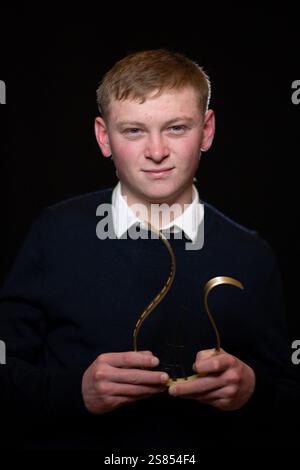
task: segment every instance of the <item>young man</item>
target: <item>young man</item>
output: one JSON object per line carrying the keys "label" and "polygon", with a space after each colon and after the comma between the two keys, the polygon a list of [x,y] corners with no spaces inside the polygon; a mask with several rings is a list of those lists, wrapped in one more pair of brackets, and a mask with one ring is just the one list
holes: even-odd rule
{"label": "young man", "polygon": [[[101,116],[95,120],[96,137],[103,156],[113,158],[119,180],[117,187],[72,199],[46,209],[34,224],[14,267],[2,291],[1,302],[1,337],[7,345],[7,365],[1,366],[2,400],[9,412],[34,417],[36,425],[24,446],[28,448],[139,449],[200,449],[208,445],[220,445],[232,438],[237,439],[249,424],[250,417],[268,419],[270,415],[280,413],[282,404],[296,398],[299,388],[289,371],[289,360],[282,306],[280,279],[275,259],[269,247],[257,234],[234,223],[208,204],[200,203],[198,191],[193,183],[202,152],[210,148],[215,132],[214,112],[208,108],[211,87],[208,78],[200,67],[182,55],[163,50],[154,50],[129,55],[120,61],[107,73],[96,93]],[[221,348],[216,347],[213,325],[209,321],[201,293],[209,281],[221,276],[237,280],[244,289],[240,290],[233,286],[219,286],[209,299],[221,342]],[[104,207],[108,212],[109,231],[103,234]],[[174,271],[170,274],[170,249]],[[213,432],[222,430],[221,437]],[[169,245],[162,241],[169,237]]]}

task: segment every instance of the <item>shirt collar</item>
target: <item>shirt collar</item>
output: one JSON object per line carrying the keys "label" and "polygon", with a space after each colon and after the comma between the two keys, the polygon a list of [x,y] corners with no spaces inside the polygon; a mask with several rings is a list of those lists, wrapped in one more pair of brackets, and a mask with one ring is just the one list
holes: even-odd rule
{"label": "shirt collar", "polygon": [[[199,202],[199,195],[196,187],[193,184],[193,200],[181,214],[170,223],[162,227],[162,231],[172,229],[174,232],[183,231],[188,238],[194,242],[197,236],[198,228],[204,217],[204,209],[203,204]],[[146,224],[138,218],[128,205],[125,198],[122,194],[121,189],[121,184],[119,181],[112,193],[112,212],[114,228],[117,238],[121,238],[123,234],[135,224],[139,223],[142,227],[147,228]]]}

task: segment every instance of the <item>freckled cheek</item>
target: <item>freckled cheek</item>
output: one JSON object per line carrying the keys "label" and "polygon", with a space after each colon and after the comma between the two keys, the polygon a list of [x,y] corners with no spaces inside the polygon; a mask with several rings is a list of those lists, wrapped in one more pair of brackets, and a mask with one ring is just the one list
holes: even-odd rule
{"label": "freckled cheek", "polygon": [[193,140],[187,139],[183,139],[179,141],[174,143],[178,145],[170,146],[171,151],[172,149],[174,153],[174,154],[184,161],[191,160],[196,156],[198,156],[198,150],[201,148],[197,140],[196,142]]}
{"label": "freckled cheek", "polygon": [[139,162],[139,155],[136,147],[126,143],[127,144],[121,143],[123,144],[112,145],[111,147],[114,163],[117,169],[119,174],[130,174],[133,169],[133,171],[138,168]]}
{"label": "freckled cheek", "polygon": [[177,152],[177,160],[176,158],[177,165],[184,169],[188,170],[193,168],[198,165],[199,161],[199,152],[193,148],[187,149],[189,148],[183,148],[181,152]]}
{"label": "freckled cheek", "polygon": [[126,159],[127,160],[128,158],[133,159],[139,155],[140,155],[141,149],[135,144],[131,142],[116,142],[112,144],[111,145],[112,153],[115,158],[115,159],[122,160]]}

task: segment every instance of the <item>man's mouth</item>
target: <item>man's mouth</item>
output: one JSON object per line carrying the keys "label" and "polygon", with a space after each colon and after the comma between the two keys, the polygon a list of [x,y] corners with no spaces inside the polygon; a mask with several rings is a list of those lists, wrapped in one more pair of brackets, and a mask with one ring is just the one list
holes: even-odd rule
{"label": "man's mouth", "polygon": [[163,168],[161,169],[155,169],[143,170],[143,172],[145,172],[147,176],[154,178],[157,178],[166,177],[171,173],[174,168]]}

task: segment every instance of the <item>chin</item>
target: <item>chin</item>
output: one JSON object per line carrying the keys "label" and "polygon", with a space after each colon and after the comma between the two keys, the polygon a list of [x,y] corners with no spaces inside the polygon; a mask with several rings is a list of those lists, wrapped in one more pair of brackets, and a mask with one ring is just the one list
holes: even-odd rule
{"label": "chin", "polygon": [[173,191],[168,190],[170,191],[165,190],[167,191],[150,191],[146,193],[144,193],[144,198],[150,202],[157,203],[161,203],[166,202],[173,198],[175,198],[174,197],[176,193]]}

